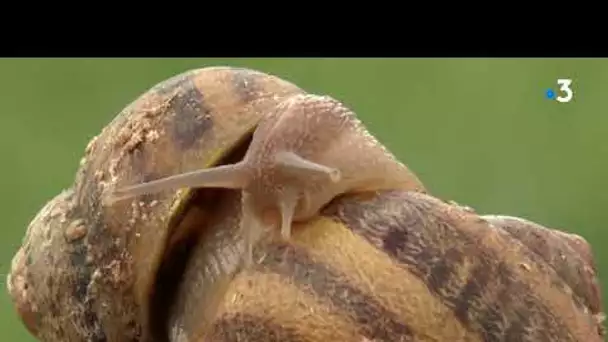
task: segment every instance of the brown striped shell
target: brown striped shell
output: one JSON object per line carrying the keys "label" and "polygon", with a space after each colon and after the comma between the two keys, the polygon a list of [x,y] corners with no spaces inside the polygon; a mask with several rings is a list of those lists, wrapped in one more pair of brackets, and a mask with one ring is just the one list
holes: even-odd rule
{"label": "brown striped shell", "polygon": [[[481,216],[467,208],[445,202],[421,192],[387,191],[369,196],[343,197],[334,202],[314,221],[299,225],[290,242],[270,240],[259,246],[255,255],[258,262],[254,267],[239,272],[227,283],[210,283],[206,267],[209,248],[215,244],[212,239],[202,239],[192,253],[169,320],[170,341],[246,341],[250,342],[351,341],[535,341],[575,342],[604,341],[603,315],[594,263],[587,242],[575,235],[563,233],[522,219],[505,216]],[[225,219],[238,220],[234,205],[239,199],[228,197],[206,229],[207,236],[218,236],[227,229],[234,229],[235,223]],[[201,287],[224,293],[218,303],[203,292]]]}
{"label": "brown striped shell", "polygon": [[207,68],[183,73],[152,88],[124,110],[88,146],[73,186],[47,203],[29,225],[23,244],[14,258],[8,281],[9,291],[25,325],[42,342],[220,341],[280,342],[369,341],[545,341],[600,342],[603,336],[601,299],[593,257],[586,241],[577,236],[563,233],[520,219],[504,216],[481,216],[470,210],[421,193],[390,191],[338,198],[310,222],[298,223],[291,240],[266,239],[255,246],[253,267],[241,268],[239,262],[244,243],[237,233],[240,216],[240,192],[214,189],[158,193],[104,207],[100,196],[111,186],[133,184],[190,170],[232,162],[242,157],[251,133],[262,115],[284,98],[304,91],[289,82],[251,70],[232,68]]}
{"label": "brown striped shell", "polygon": [[[297,86],[273,76],[243,68],[213,67],[186,72],[165,81],[150,89],[122,111],[87,147],[72,187],[47,203],[30,224],[21,248],[14,258],[12,271],[8,282],[9,290],[28,329],[42,341],[134,341],[147,334],[149,300],[154,296],[155,275],[163,257],[191,231],[180,231],[181,220],[188,219],[184,205],[190,192],[167,192],[106,206],[102,205],[102,195],[108,187],[123,184],[130,184],[218,164],[248,137],[261,117],[286,96],[303,92]],[[208,191],[206,200],[213,201],[214,193]]]}

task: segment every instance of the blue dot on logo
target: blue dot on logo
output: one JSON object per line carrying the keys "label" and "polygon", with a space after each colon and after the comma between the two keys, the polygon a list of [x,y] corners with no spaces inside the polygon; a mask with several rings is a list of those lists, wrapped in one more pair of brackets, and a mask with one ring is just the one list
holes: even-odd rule
{"label": "blue dot on logo", "polygon": [[549,99],[553,99],[555,95],[553,91],[554,90],[548,89],[546,92],[546,97]]}

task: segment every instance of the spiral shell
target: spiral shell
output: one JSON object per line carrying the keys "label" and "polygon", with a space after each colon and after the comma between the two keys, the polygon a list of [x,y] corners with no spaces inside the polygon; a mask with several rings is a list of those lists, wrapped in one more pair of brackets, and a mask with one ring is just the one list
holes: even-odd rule
{"label": "spiral shell", "polygon": [[[181,222],[188,212],[185,205],[191,192],[163,193],[109,206],[103,205],[102,194],[110,187],[153,179],[184,171],[216,165],[247,140],[259,119],[285,96],[303,92],[297,86],[273,76],[247,69],[223,67],[212,67],[185,72],[161,83],[149,90],[127,107],[89,143],[72,187],[48,202],[29,225],[23,245],[15,257],[8,285],[19,312],[30,332],[43,341],[132,341],[146,336],[148,330],[150,298],[154,296],[155,275],[163,256],[183,239],[196,232],[180,230]],[[215,194],[209,191],[207,200],[212,201]]]}

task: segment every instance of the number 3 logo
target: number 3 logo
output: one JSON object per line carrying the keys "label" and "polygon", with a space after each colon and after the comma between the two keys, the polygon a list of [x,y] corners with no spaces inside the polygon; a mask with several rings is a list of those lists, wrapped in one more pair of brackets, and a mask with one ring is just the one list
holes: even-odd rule
{"label": "number 3 logo", "polygon": [[572,83],[572,79],[558,79],[556,84],[560,85],[560,86],[559,90],[566,96],[557,96],[556,100],[563,103],[566,103],[571,101],[573,97],[573,91],[570,87]]}

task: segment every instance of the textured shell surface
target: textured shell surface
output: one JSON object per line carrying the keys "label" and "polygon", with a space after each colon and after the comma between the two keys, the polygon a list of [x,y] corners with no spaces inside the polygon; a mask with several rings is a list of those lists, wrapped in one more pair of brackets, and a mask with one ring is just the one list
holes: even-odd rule
{"label": "textured shell surface", "polygon": [[[148,300],[153,289],[154,277],[163,254],[186,233],[171,231],[182,217],[184,198],[189,196],[187,191],[162,193],[105,206],[102,199],[105,189],[123,184],[130,184],[214,165],[247,137],[261,117],[287,95],[303,92],[297,86],[273,76],[249,69],[225,67],[211,67],[185,72],[160,83],[146,92],[129,105],[88,144],[72,187],[48,202],[29,225],[22,247],[15,256],[8,286],[16,305],[28,328],[35,336],[46,341],[136,341],[146,330]],[[49,264],[64,267],[48,268]],[[115,300],[118,292],[122,299]]]}
{"label": "textured shell surface", "polygon": [[[291,241],[268,240],[256,247],[254,267],[238,271],[225,282],[211,281],[214,270],[209,267],[208,252],[215,245],[214,238],[236,227],[238,195],[228,196],[217,209],[217,218],[210,221],[206,230],[209,237],[194,247],[168,321],[171,341],[590,341],[603,341],[601,302],[592,258],[572,247],[572,242],[586,250],[588,244],[576,236],[559,232],[519,218],[493,215],[484,216],[422,193],[398,191],[385,191],[369,196],[346,196],[332,203],[312,222],[298,224]],[[533,229],[543,237],[535,240],[516,231]],[[576,279],[580,267],[588,273],[585,280]],[[223,295],[212,299],[203,289]],[[559,260],[552,260],[551,255],[562,255]],[[226,248],[235,250],[238,242]],[[546,248],[538,249],[540,240]]]}

